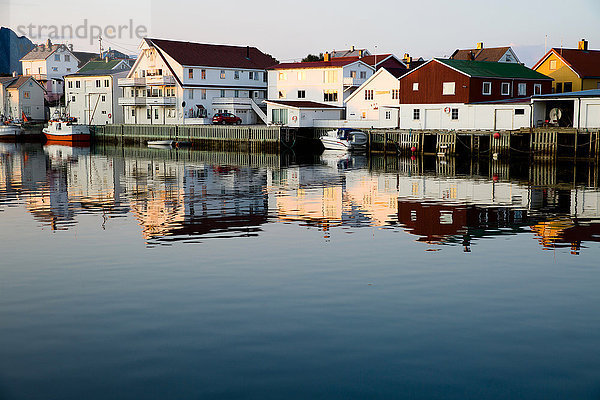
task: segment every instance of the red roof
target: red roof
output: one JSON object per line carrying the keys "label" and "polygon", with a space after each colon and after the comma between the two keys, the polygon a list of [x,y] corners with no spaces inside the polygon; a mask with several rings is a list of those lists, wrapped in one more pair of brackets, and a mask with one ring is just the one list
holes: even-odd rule
{"label": "red roof", "polygon": [[461,60],[467,60],[497,62],[510,50],[510,47],[499,47],[495,48],[472,49],[466,50],[456,50],[450,59]]}
{"label": "red roof", "polygon": [[358,57],[342,57],[338,58],[335,58],[329,61],[304,62],[290,63],[284,63],[272,66],[268,69],[294,69],[317,68],[329,68],[342,67],[353,63],[360,60]]}
{"label": "red roof", "polygon": [[534,68],[536,68],[553,52],[560,57],[582,78],[600,78],[600,51],[596,50],[561,49],[557,48],[553,48],[550,52],[546,54]]}
{"label": "red roof", "polygon": [[258,69],[264,69],[277,63],[277,60],[254,47],[249,47],[195,43],[169,40],[159,39],[146,39],[149,44],[153,44],[166,53],[181,65],[186,66],[224,67],[231,68]]}

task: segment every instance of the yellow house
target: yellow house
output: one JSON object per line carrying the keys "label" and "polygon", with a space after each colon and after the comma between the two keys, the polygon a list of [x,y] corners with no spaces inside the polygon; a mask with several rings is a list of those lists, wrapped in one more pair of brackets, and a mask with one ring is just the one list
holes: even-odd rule
{"label": "yellow house", "polygon": [[595,89],[600,89],[600,50],[588,50],[588,41],[583,40],[579,42],[578,49],[572,49],[552,48],[532,69],[554,79],[553,86],[553,93],[559,93]]}

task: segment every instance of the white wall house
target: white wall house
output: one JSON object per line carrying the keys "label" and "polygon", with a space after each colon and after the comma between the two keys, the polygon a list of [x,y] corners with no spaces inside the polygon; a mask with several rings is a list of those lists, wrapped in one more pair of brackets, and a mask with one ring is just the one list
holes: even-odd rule
{"label": "white wall house", "polygon": [[266,123],[266,116],[259,105],[266,99],[267,85],[266,69],[277,62],[274,58],[253,47],[246,47],[215,45],[146,38],[141,42],[139,55],[127,77],[118,81],[124,92],[118,103],[124,109],[124,123],[129,124],[202,124],[211,123],[212,116],[216,113],[225,112],[232,113],[241,118],[244,124]]}
{"label": "white wall house", "polygon": [[23,114],[30,120],[39,121],[43,121],[45,116],[44,109],[44,89],[34,78],[27,76],[20,76],[18,77],[0,77],[0,114],[8,118],[17,119],[21,119]]}
{"label": "white wall house", "polygon": [[123,112],[123,108],[118,105],[118,100],[121,95],[122,90],[118,85],[118,79],[126,77],[129,71],[127,70],[111,70],[103,71],[83,72],[65,76],[65,99],[66,111],[69,116],[77,118],[80,123],[93,125],[120,124],[124,123]]}
{"label": "white wall house", "polygon": [[78,60],[71,50],[69,46],[62,44],[53,44],[49,39],[47,43],[34,46],[34,48],[21,59],[23,75],[32,76],[46,89],[46,99],[49,101],[55,101],[59,99],[64,92],[64,76],[78,71]]}
{"label": "white wall house", "polygon": [[533,121],[536,126],[541,124],[546,121],[555,122],[549,120],[559,115],[555,113],[554,115],[550,116],[550,112],[555,109],[560,109],[560,122],[567,122],[563,125],[581,129],[596,129],[600,128],[600,89],[582,91],[557,94],[552,94],[537,96],[533,97]]}
{"label": "white wall house", "polygon": [[[375,68],[358,59],[348,58],[328,60],[326,56],[326,61],[295,63],[279,64],[269,69],[268,104],[268,113],[269,123],[295,126],[299,123],[303,126],[314,126],[313,121],[316,119],[331,119],[329,114],[340,115],[336,118],[343,118],[343,113],[333,112],[334,109],[343,109],[346,99],[362,84],[373,75]],[[296,102],[299,112],[298,118],[306,117],[300,120],[295,120],[290,119],[286,122],[281,116],[289,107],[292,102]],[[315,107],[328,110],[326,118],[320,113],[314,113]],[[307,106],[306,112],[302,114],[303,105]]]}

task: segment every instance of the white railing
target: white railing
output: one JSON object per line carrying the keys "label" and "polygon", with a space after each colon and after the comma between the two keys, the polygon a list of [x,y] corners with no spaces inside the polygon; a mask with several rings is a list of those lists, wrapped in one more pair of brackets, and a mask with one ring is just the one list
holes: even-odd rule
{"label": "white railing", "polygon": [[143,78],[119,78],[118,81],[118,86],[123,87],[128,87],[145,86],[145,79]]}
{"label": "white railing", "polygon": [[118,104],[121,106],[132,106],[145,105],[146,103],[146,98],[144,97],[121,97],[119,98],[118,99]]}
{"label": "white railing", "polygon": [[365,82],[367,80],[365,79],[349,77],[344,77],[343,84],[346,86],[359,86]]}
{"label": "white railing", "polygon": [[175,105],[176,103],[176,98],[174,97],[146,97],[146,105],[153,105],[160,106]]}
{"label": "white railing", "polygon": [[250,105],[252,101],[253,100],[249,98],[223,97],[219,97],[217,98],[213,98],[213,105],[218,104],[226,104],[228,105],[233,104],[246,105]]}
{"label": "white railing", "polygon": [[172,76],[165,75],[162,75],[158,76],[147,76],[146,79],[146,85],[157,85],[161,86],[166,85],[174,85],[175,83],[175,78]]}

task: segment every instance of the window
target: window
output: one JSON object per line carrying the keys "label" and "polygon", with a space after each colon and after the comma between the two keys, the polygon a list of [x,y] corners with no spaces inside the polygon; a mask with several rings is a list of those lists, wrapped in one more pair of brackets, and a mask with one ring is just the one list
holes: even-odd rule
{"label": "window", "polygon": [[58,67],[54,67],[53,66],[52,71],[56,71],[54,72],[58,71]]}
{"label": "window", "polygon": [[71,72],[72,69],[70,68],[66,68],[66,69],[67,72]]}
{"label": "window", "polygon": [[64,61],[66,62],[70,62],[70,55],[65,55],[64,57]]}
{"label": "window", "polygon": [[225,70],[221,70],[220,73],[220,79],[224,79],[226,78],[226,74]]}
{"label": "window", "polygon": [[54,56],[55,61],[60,61],[60,56],[59,54],[55,54],[55,58]]}
{"label": "window", "polygon": [[272,122],[275,124],[287,124],[288,122],[288,110],[286,109],[273,109],[272,112]]}
{"label": "window", "polygon": [[259,72],[255,72],[254,75],[254,80],[258,81],[259,79],[259,74],[260,74]]}
{"label": "window", "polygon": [[31,70],[32,69],[28,68],[26,70],[26,75],[31,75]]}
{"label": "window", "polygon": [[525,109],[515,109],[515,115],[525,115]]}
{"label": "window", "polygon": [[100,113],[102,114],[106,114],[107,113],[106,110],[104,110]]}
{"label": "window", "polygon": [[418,91],[419,89],[419,84],[418,82],[414,82],[413,85],[413,91]]}
{"label": "window", "polygon": [[249,80],[253,80],[254,78],[254,73],[253,71],[249,71]]}
{"label": "window", "polygon": [[413,112],[413,120],[420,120],[420,109],[414,109]]}
{"label": "window", "polygon": [[386,120],[390,120],[391,118],[391,111],[385,111],[385,118]]}
{"label": "window", "polygon": [[73,81],[69,81],[68,84],[68,88],[72,88],[73,87],[72,82]]}
{"label": "window", "polygon": [[206,89],[201,89],[201,99],[205,99],[207,98],[206,95]]}
{"label": "window", "polygon": [[222,89],[220,92],[220,97],[226,97],[226,91]]}
{"label": "window", "polygon": [[360,74],[360,79],[366,79],[366,71],[361,71]]}
{"label": "window", "polygon": [[106,101],[106,99],[105,95],[102,95],[101,97],[101,101],[104,102]]}
{"label": "window", "polygon": [[201,79],[204,80],[206,79],[206,71],[207,70],[203,69],[201,71]]}
{"label": "window", "polygon": [[492,93],[492,83],[490,82],[483,82],[483,87],[482,94],[485,95],[491,95]]}
{"label": "window", "polygon": [[399,98],[399,94],[400,90],[398,89],[392,89],[391,93],[392,97],[392,100],[398,100]]}
{"label": "window", "polygon": [[286,91],[284,90],[280,90],[278,93],[278,98],[281,99],[285,99],[286,97]]}
{"label": "window", "polygon": [[306,72],[304,71],[299,71],[297,74],[297,78],[300,82],[301,81],[306,79]]}
{"label": "window", "polygon": [[324,90],[324,101],[327,102],[334,102],[338,101],[338,94],[337,90]]}
{"label": "window", "polygon": [[155,119],[158,119],[159,117],[158,109],[153,110],[155,111],[154,116],[155,114]]}
{"label": "window", "polygon": [[151,119],[152,117],[151,110],[149,107],[147,110],[147,119]]}
{"label": "window", "polygon": [[373,90],[365,90],[365,100],[373,100]]}
{"label": "window", "polygon": [[556,70],[557,68],[557,61],[555,60],[550,60],[549,67],[550,70]]}
{"label": "window", "polygon": [[107,78],[104,82],[104,87],[109,87],[110,82]]}
{"label": "window", "polygon": [[278,80],[287,80],[287,73],[283,72],[279,72],[278,76]]}
{"label": "window", "polygon": [[298,99],[302,99],[306,98],[306,95],[305,90],[298,90],[297,95]]}
{"label": "window", "polygon": [[29,106],[23,106],[22,109],[23,113],[27,114],[25,115],[30,115],[31,113],[31,107]]}
{"label": "window", "polygon": [[525,83],[519,83],[518,86],[518,92],[519,96],[526,96],[527,94],[527,84]]}
{"label": "window", "polygon": [[454,120],[458,120],[459,118],[459,109],[453,108],[451,111],[451,119]]}
{"label": "window", "polygon": [[444,82],[443,85],[443,95],[455,95],[455,82]]}
{"label": "window", "polygon": [[324,83],[337,83],[337,71],[335,70],[328,70],[324,71]]}
{"label": "window", "polygon": [[195,90],[191,89],[189,91],[189,99],[193,99],[194,97],[194,91]]}
{"label": "window", "polygon": [[511,90],[510,83],[504,82],[503,82],[501,86],[501,94],[504,96],[510,95]]}
{"label": "window", "polygon": [[134,117],[135,117],[135,109],[132,108],[131,111],[131,116]]}
{"label": "window", "polygon": [[194,70],[190,68],[188,72],[188,78],[190,79],[194,79]]}
{"label": "window", "polygon": [[352,78],[356,78],[357,76],[357,71],[350,71],[350,77]]}
{"label": "window", "polygon": [[235,80],[239,80],[240,74],[240,72],[236,70],[235,72],[234,70],[234,78]]}
{"label": "window", "polygon": [[542,85],[540,84],[534,84],[534,95],[541,95],[542,91]]}
{"label": "window", "polygon": [[556,93],[562,93],[563,89],[562,87],[562,83],[558,82],[560,83],[556,83]]}
{"label": "window", "polygon": [[572,82],[565,82],[564,85],[564,91],[565,93],[573,91]]}
{"label": "window", "polygon": [[81,84],[80,86],[80,81],[75,81],[75,86],[76,88],[80,88]]}
{"label": "window", "polygon": [[76,101],[76,97],[74,96],[72,96],[72,102],[75,102]]}
{"label": "window", "polygon": [[100,80],[96,80],[96,86],[97,88],[101,87],[101,82]]}
{"label": "window", "polygon": [[239,90],[235,90],[234,92],[234,96],[235,98],[239,98]]}
{"label": "window", "polygon": [[23,91],[24,97],[25,98],[30,98],[30,92],[26,91],[24,93]]}
{"label": "window", "polygon": [[131,89],[131,96],[129,97],[135,97],[135,90],[133,89]]}

